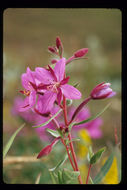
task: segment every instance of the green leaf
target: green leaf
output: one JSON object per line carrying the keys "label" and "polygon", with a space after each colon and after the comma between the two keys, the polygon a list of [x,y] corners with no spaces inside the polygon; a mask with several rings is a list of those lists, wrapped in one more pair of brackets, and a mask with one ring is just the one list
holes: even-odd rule
{"label": "green leaf", "polygon": [[69,130],[70,132],[72,128],[75,124],[75,122],[72,123],[68,126]]}
{"label": "green leaf", "polygon": [[60,135],[58,131],[57,130],[53,130],[48,128],[45,130],[51,134],[51,135],[55,137],[59,137]]}
{"label": "green leaf", "polygon": [[79,125],[85,123],[86,123],[93,120],[97,118],[109,107],[110,103],[107,105],[106,105],[102,111],[98,113],[94,116],[91,117],[87,119],[77,123],[73,123],[73,125]]}
{"label": "green leaf", "polygon": [[71,139],[69,142],[68,138],[66,141],[66,145],[73,141],[80,141],[80,139],[76,138]]}
{"label": "green leaf", "polygon": [[40,172],[37,177],[35,183],[35,184],[39,184],[41,175],[41,172]]}
{"label": "green leaf", "polygon": [[65,158],[64,156],[64,160],[63,158],[54,168],[49,169],[49,171],[54,171],[64,164],[64,162],[67,160],[68,156],[66,152]]}
{"label": "green leaf", "polygon": [[55,175],[52,171],[48,171],[50,172],[50,174],[53,184],[57,184],[55,177]]}
{"label": "green leaf", "polygon": [[62,171],[59,170],[58,173],[58,180],[59,184],[64,184],[62,176]]}
{"label": "green leaf", "polygon": [[10,138],[9,140],[5,146],[3,150],[3,157],[4,159],[11,146],[16,136],[19,132],[25,125],[25,122],[22,126],[21,124],[21,127],[17,129],[14,133]]}
{"label": "green leaf", "polygon": [[114,152],[112,152],[112,153],[106,161],[105,163],[100,170],[98,174],[97,174],[93,180],[94,184],[99,184],[101,181],[105,176],[108,172],[110,168],[112,165],[113,160],[114,156]]}
{"label": "green leaf", "polygon": [[101,157],[103,152],[105,151],[106,147],[104,147],[102,148],[92,156],[90,160],[90,164],[94,164],[99,160],[100,160]]}
{"label": "green leaf", "polygon": [[63,134],[61,130],[59,129],[57,129],[57,130],[59,134],[59,137],[60,135],[63,139]]}
{"label": "green leaf", "polygon": [[34,128],[37,128],[42,127],[46,125],[54,119],[62,110],[61,108],[60,110],[47,121],[46,122],[41,124],[37,126],[34,126]]}
{"label": "green leaf", "polygon": [[119,183],[121,180],[121,152],[119,148],[118,147],[117,145],[114,150],[114,153],[117,159],[118,173]]}
{"label": "green leaf", "polygon": [[95,184],[94,183],[91,177],[89,175],[89,178],[91,182],[91,184]]}
{"label": "green leaf", "polygon": [[87,158],[90,163],[91,156],[92,157],[94,154],[92,148],[92,146],[89,146]]}
{"label": "green leaf", "polygon": [[80,172],[78,171],[71,171],[65,168],[64,167],[62,174],[63,180],[65,181],[70,180],[77,179],[77,178],[80,174]]}

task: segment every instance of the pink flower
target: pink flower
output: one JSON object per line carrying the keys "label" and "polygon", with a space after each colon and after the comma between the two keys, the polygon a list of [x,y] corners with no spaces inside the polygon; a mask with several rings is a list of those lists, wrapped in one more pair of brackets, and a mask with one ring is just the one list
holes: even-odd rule
{"label": "pink flower", "polygon": [[23,86],[25,90],[23,91],[19,91],[23,94],[26,95],[26,99],[25,97],[23,104],[22,102],[21,108],[19,108],[19,111],[23,112],[24,111],[28,110],[28,109],[33,107],[35,105],[36,99],[36,89],[37,91],[36,87],[35,76],[34,77],[35,73],[31,71],[29,67],[27,67],[27,69],[26,73],[23,73],[21,77],[22,85]]}
{"label": "pink flower", "polygon": [[92,99],[100,99],[109,98],[115,95],[116,95],[116,91],[115,93],[109,86],[112,84],[108,83],[105,83],[103,82],[101,83],[95,87],[92,91],[90,95]]}
{"label": "pink flower", "polygon": [[69,77],[64,78],[65,70],[65,66],[66,62],[65,58],[63,58],[58,61],[53,70],[49,65],[49,69],[45,69],[40,67],[38,67],[35,69],[36,77],[39,81],[41,81],[39,85],[38,86],[38,90],[45,90],[45,92],[43,96],[39,96],[39,100],[38,98],[39,103],[38,104],[39,110],[41,113],[45,113],[51,110],[56,99],[59,105],[60,105],[62,99],[62,95],[69,99],[79,99],[81,98],[81,94],[77,89],[72,86],[68,84]]}
{"label": "pink flower", "polygon": [[[37,133],[42,141],[50,141],[52,140],[52,136],[50,135],[49,134],[46,130],[47,128],[55,130],[56,129],[53,123],[51,121],[50,123],[44,126],[39,128],[35,128],[36,133]],[[39,114],[34,123],[34,126],[33,127],[41,124],[49,120],[49,117],[39,116]],[[51,111],[52,116],[53,115],[57,113],[55,112],[58,112],[59,108],[58,106],[54,106]],[[59,120],[59,116],[62,114],[60,114],[55,118],[58,120]]]}
{"label": "pink flower", "polygon": [[18,96],[14,99],[14,103],[13,106],[11,110],[11,113],[16,116],[18,116],[24,119],[25,121],[33,123],[34,122],[35,122],[38,117],[39,117],[41,116],[37,116],[39,115],[33,112],[31,111],[33,110],[29,110],[31,109],[24,111],[26,112],[21,112],[19,111],[21,107],[24,103],[24,99],[22,97]]}
{"label": "pink flower", "polygon": [[[101,132],[100,127],[102,124],[102,119],[100,118],[98,118],[94,120],[87,123],[81,124],[77,126],[75,126],[77,125],[73,126],[72,130],[75,135],[75,132],[80,130],[84,128],[85,129],[86,129],[89,134],[91,138],[96,139],[101,137],[102,135],[102,130]],[[80,122],[81,121],[89,118],[90,116],[90,112],[88,108],[82,108],[82,109],[77,115],[75,120],[76,122]],[[71,118],[75,110],[74,106],[73,108],[72,106],[69,110],[68,114],[70,118]]]}

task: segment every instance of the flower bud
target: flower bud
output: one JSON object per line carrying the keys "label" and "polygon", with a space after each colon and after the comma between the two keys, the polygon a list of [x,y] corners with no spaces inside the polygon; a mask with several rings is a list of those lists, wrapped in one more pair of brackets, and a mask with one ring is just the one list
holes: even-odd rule
{"label": "flower bud", "polygon": [[115,95],[116,95],[116,91],[115,93],[109,86],[112,84],[108,83],[105,83],[103,82],[101,83],[95,87],[92,91],[90,95],[92,99],[100,99],[109,98]]}
{"label": "flower bud", "polygon": [[60,137],[56,137],[58,138],[55,138],[51,144],[46,146],[46,147],[41,150],[37,157],[37,159],[43,157],[43,156],[47,156],[51,151],[54,145],[59,141]]}
{"label": "flower bud", "polygon": [[57,63],[58,60],[56,59],[52,59],[51,62],[53,64]]}
{"label": "flower bud", "polygon": [[75,58],[83,57],[88,51],[88,48],[84,48],[79,50],[74,53]]}
{"label": "flower bud", "polygon": [[49,46],[48,49],[51,53],[56,53],[56,49],[53,47]]}
{"label": "flower bud", "polygon": [[50,145],[47,146],[41,150],[37,157],[37,159],[43,157],[43,156],[47,156],[51,151],[52,150],[52,146]]}
{"label": "flower bud", "polygon": [[56,37],[56,45],[59,50],[60,45],[62,48],[62,43],[59,37]]}

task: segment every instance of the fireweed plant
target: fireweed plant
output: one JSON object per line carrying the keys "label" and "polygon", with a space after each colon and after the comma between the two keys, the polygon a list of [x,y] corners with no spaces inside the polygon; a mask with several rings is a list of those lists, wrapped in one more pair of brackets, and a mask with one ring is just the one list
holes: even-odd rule
{"label": "fireweed plant", "polygon": [[[76,138],[73,138],[72,129],[78,130],[82,128],[86,128],[89,134],[94,137],[95,132],[95,138],[101,135],[99,128],[99,123],[101,119],[98,118],[103,111],[109,106],[107,106],[99,113],[95,116],[90,117],[88,108],[84,107],[89,101],[110,98],[116,94],[110,87],[110,83],[103,82],[99,84],[93,89],[88,97],[82,101],[80,105],[76,109],[72,104],[72,99],[80,99],[82,95],[80,91],[76,88],[77,85],[71,86],[69,82],[70,77],[66,75],[65,67],[73,61],[80,59],[88,59],[84,57],[88,53],[88,48],[84,48],[77,51],[67,60],[63,55],[63,46],[61,41],[59,37],[56,38],[56,46],[49,46],[48,51],[58,57],[58,59],[52,59],[50,64],[44,68],[40,67],[36,67],[35,71],[31,71],[28,66],[26,72],[21,75],[21,80],[24,90],[19,91],[26,96],[24,100],[21,99],[19,104],[18,110],[22,115],[22,111],[28,113],[31,109],[31,118],[33,113],[36,115],[35,119],[36,121],[33,127],[43,135],[42,138],[46,139],[46,135],[45,130],[52,136],[52,142],[42,149],[38,154],[37,159],[40,159],[41,157],[49,155],[55,145],[60,141],[61,141],[67,153],[64,160],[61,164],[68,158],[72,167],[72,172],[64,167],[63,171],[59,170],[57,174],[53,173],[53,169],[50,170],[51,177],[54,183],[55,179],[57,183],[71,183],[71,179],[78,180],[80,184],[83,184],[79,169],[76,154],[74,148],[73,142],[77,140]],[[101,148],[99,151],[94,154],[90,146],[88,155],[89,165],[88,174],[86,178],[86,183],[87,185],[90,175],[90,170],[93,164],[95,164],[100,158],[102,154],[105,150],[105,148]],[[61,123],[58,116],[63,117],[64,122]],[[71,110],[68,109],[71,104]]]}

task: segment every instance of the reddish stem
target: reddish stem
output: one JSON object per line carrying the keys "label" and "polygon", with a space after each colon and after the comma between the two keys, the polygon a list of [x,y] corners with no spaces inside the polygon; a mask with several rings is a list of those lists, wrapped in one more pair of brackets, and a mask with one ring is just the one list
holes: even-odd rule
{"label": "reddish stem", "polygon": [[[76,157],[74,150],[73,143],[72,143],[71,139],[72,141],[71,136],[70,132],[68,136],[69,138],[69,139],[71,142],[69,143],[70,145],[71,152],[75,165],[76,168],[73,170],[78,171],[79,171],[77,162]],[[64,95],[63,97],[63,111],[64,115],[65,127],[68,128],[67,113],[66,99]],[[82,184],[81,176],[79,174],[78,179],[80,184]],[[64,76],[65,78],[65,75]]]}
{"label": "reddish stem", "polygon": [[88,173],[86,181],[86,184],[88,184],[89,176],[90,176],[90,172],[92,165],[90,164],[89,166]]}
{"label": "reddish stem", "polygon": [[[76,168],[76,171],[80,171],[79,170],[77,162],[76,156],[73,145],[72,141],[71,140],[71,135],[70,132],[68,136],[70,138],[68,139],[72,142],[68,143],[70,144],[70,147],[73,158]],[[78,179],[81,185],[82,183],[81,176],[79,174]]]}
{"label": "reddish stem", "polygon": [[75,167],[70,156],[69,150],[67,145],[65,143],[63,139],[61,139],[61,141],[64,145],[66,149],[68,156],[69,159],[73,169],[75,170]]}
{"label": "reddish stem", "polygon": [[66,129],[68,126],[67,115],[67,111],[66,100],[65,96],[63,96],[63,108],[64,118]]}

